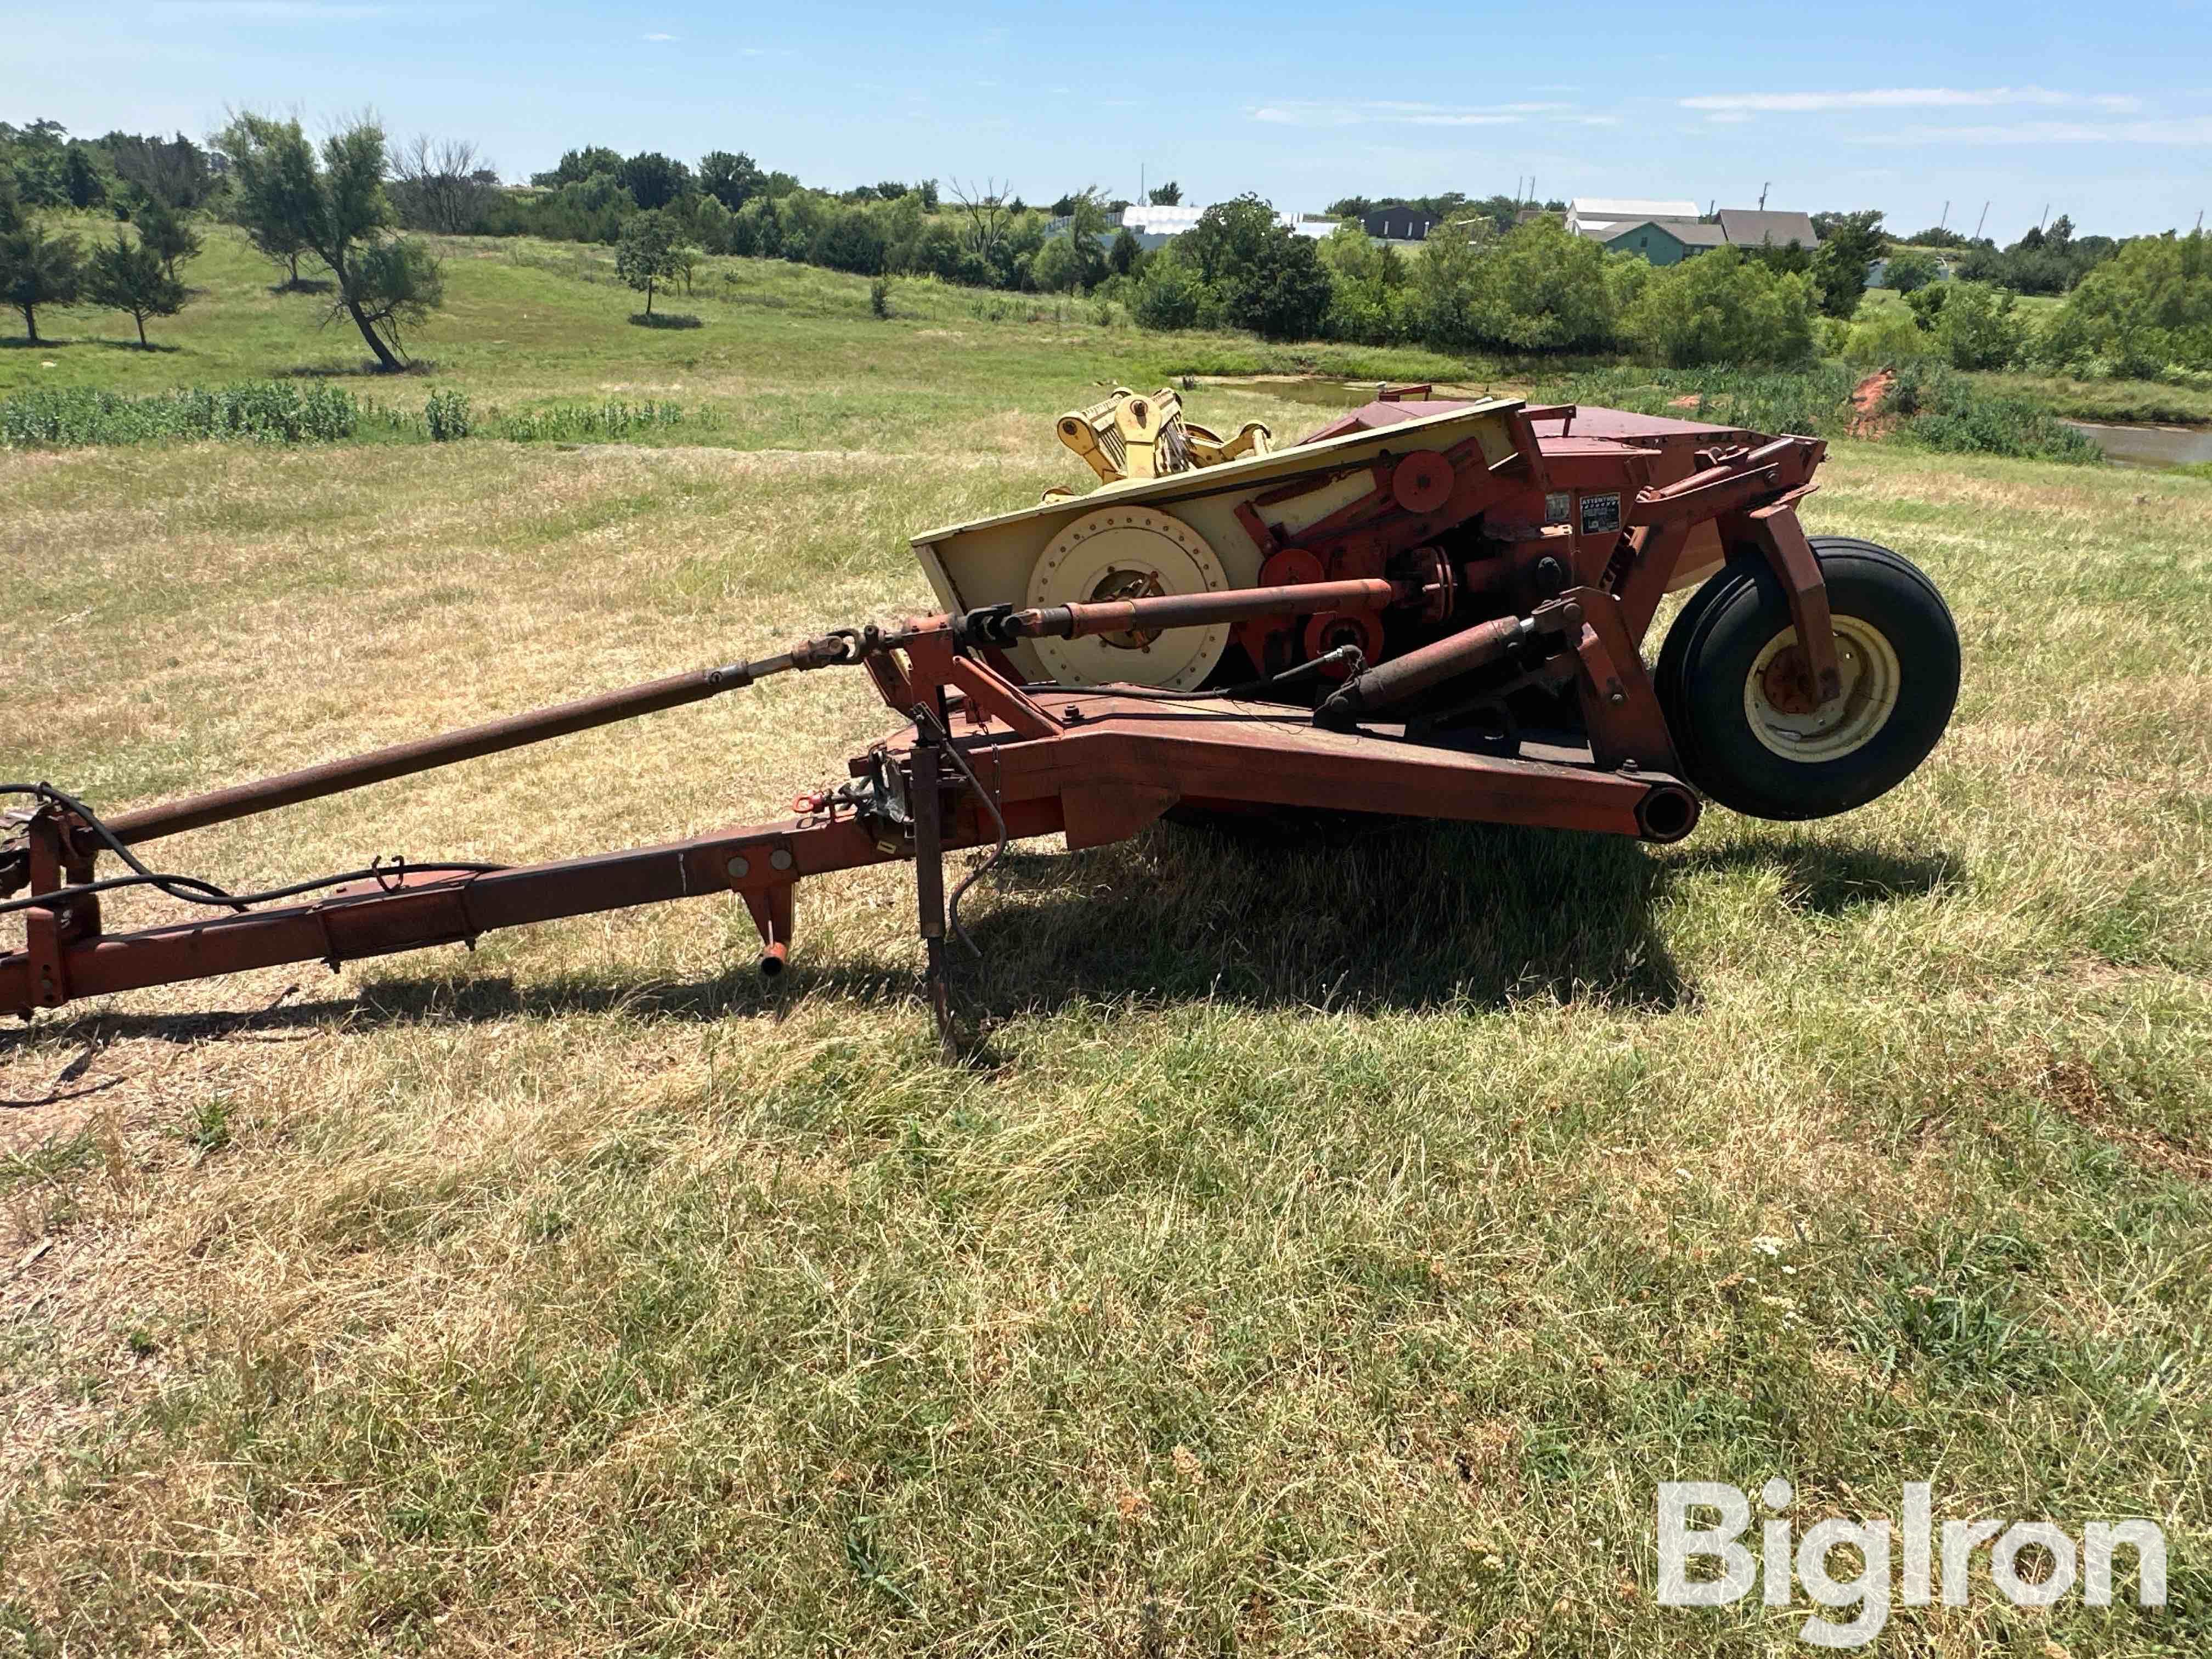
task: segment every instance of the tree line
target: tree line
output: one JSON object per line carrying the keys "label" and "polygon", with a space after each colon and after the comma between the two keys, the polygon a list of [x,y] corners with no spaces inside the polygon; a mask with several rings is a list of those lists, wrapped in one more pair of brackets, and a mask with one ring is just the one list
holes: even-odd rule
{"label": "tree line", "polygon": [[[509,187],[471,143],[422,138],[396,148],[367,119],[311,145],[295,122],[243,113],[208,143],[118,132],[79,141],[50,121],[0,128],[0,291],[35,339],[38,308],[88,301],[146,319],[173,314],[190,297],[177,272],[199,246],[191,221],[210,212],[239,224],[283,274],[283,289],[321,294],[387,368],[404,363],[403,334],[441,301],[437,260],[413,233],[532,235],[613,245],[618,274],[653,301],[704,254],[784,258],[884,279],[908,274],[979,287],[1086,295],[1121,305],[1148,328],[1241,327],[1265,336],[1527,353],[1632,351],[1666,363],[1771,362],[1912,347],[1968,368],[2044,363],[2155,373],[2170,364],[2212,368],[2212,308],[2201,237],[2080,237],[2065,217],[2003,249],[1934,229],[1899,243],[1874,210],[1814,215],[1820,247],[1717,248],[1670,268],[1607,251],[1509,198],[1343,198],[1331,207],[1347,220],[1325,239],[1297,234],[1255,196],[1211,207],[1189,232],[1151,252],[1114,219],[1126,204],[1090,186],[1036,208],[998,180],[887,179],[840,192],[812,189],[738,151],[713,150],[692,164],[659,153],[582,145],[522,187]],[[1351,216],[1382,206],[1407,206],[1443,221],[1410,253],[1370,241]],[[110,209],[119,221],[114,241],[85,254],[70,235],[44,228],[37,208]],[[1913,309],[1856,322],[1869,263],[1886,254]],[[2055,290],[2069,297],[2045,325],[2031,325],[2012,296]],[[1937,283],[1929,245],[1950,249],[1958,281]],[[1180,202],[1172,181],[1148,192],[1156,204]]]}

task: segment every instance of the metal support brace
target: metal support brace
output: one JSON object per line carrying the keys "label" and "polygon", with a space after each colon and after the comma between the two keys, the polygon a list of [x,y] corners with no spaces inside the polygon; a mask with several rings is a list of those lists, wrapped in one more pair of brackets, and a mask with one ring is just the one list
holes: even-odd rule
{"label": "metal support brace", "polygon": [[914,819],[919,931],[924,947],[927,991],[936,1024],[942,1057],[950,1064],[957,1060],[958,1051],[951,1006],[947,956],[942,787],[943,763],[940,741],[926,709],[920,709],[912,759],[911,811]]}

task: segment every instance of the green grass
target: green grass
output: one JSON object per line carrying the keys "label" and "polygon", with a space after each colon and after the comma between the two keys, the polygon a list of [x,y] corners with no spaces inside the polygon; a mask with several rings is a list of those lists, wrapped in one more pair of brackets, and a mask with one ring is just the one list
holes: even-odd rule
{"label": "green grass", "polygon": [[[803,888],[792,971],[760,981],[744,915],[715,900],[541,927],[325,974],[310,965],[112,1000],[0,1035],[0,1099],[37,1101],[0,1121],[1,1356],[0,1651],[1310,1652],[1751,1656],[1785,1651],[1806,1610],[1654,1607],[1653,1483],[1791,1477],[1797,1518],[1889,1512],[1903,1480],[1932,1480],[1941,1516],[2159,1516],[2172,1536],[2172,1609],[1899,1609],[1887,1651],[2194,1655],[2207,1643],[2208,1224],[2212,1218],[2212,813],[2205,480],[1838,442],[1808,521],[1895,546],[1933,573],[1958,615],[1968,671],[1953,733],[1919,775],[1872,808],[1795,828],[1712,813],[1680,846],[1418,825],[1285,848],[1169,825],[1096,853],[1024,846],[967,907],[986,957],[958,981],[989,1047],[964,1071],[936,1062],[901,872],[855,872]],[[1193,347],[1066,315],[978,319],[971,295],[902,284],[879,322],[860,281],[765,266],[738,297],[678,297],[699,331],[630,329],[625,293],[486,253],[448,266],[455,301],[406,397],[455,386],[481,411],[665,398],[714,412],[714,447],[189,443],[0,453],[0,612],[10,619],[4,775],[48,778],[118,808],[926,606],[906,532],[1024,502],[1077,475],[1046,417]],[[160,845],[165,866],[253,885],[389,854],[554,858],[774,816],[893,725],[860,678],[826,673]],[[217,295],[168,356],[82,346],[0,355],[10,386],[228,384],[343,352],[283,300]],[[1261,383],[1189,393],[1194,419],[1312,426],[1316,410]],[[116,927],[165,912],[118,895]]]}
{"label": "green grass", "polygon": [[947,365],[957,364],[963,388],[981,387],[1006,410],[1043,418],[1115,383],[1158,384],[1170,374],[1310,370],[1401,380],[1447,376],[1467,365],[1425,352],[1327,345],[1270,347],[1247,336],[1143,334],[1111,308],[1065,298],[1006,295],[907,279],[894,284],[890,319],[872,316],[866,279],[779,261],[703,258],[690,294],[664,295],[656,307],[699,319],[698,329],[637,326],[641,298],[614,278],[611,248],[514,240],[438,240],[447,291],[445,307],[406,339],[417,371],[397,380],[368,373],[367,351],[349,323],[328,323],[323,298],[270,291],[273,271],[233,229],[205,226],[206,251],[185,270],[198,297],[179,317],[156,325],[154,351],[139,351],[124,319],[92,311],[57,312],[40,319],[46,345],[0,341],[0,398],[21,390],[82,387],[129,395],[294,375],[336,383],[410,413],[434,390],[453,387],[514,416],[588,396],[674,403],[711,414],[714,444],[747,448],[809,444],[866,447],[909,417],[945,419],[963,412],[944,389]]}

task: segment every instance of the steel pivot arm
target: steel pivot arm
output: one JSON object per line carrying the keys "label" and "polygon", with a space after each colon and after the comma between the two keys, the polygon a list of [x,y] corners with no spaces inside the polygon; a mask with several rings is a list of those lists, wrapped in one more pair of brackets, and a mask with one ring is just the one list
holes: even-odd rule
{"label": "steel pivot arm", "polygon": [[1632,632],[1640,638],[1656,612],[1692,528],[1701,521],[1716,520],[1723,546],[1754,548],[1765,558],[1788,596],[1793,624],[1815,703],[1841,696],[1841,677],[1826,592],[1815,556],[1796,518],[1796,505],[1815,489],[1810,478],[1825,454],[1826,443],[1815,439],[1784,436],[1753,449],[1703,454],[1707,465],[1686,479],[1639,493],[1629,513],[1628,562],[1616,586]]}
{"label": "steel pivot arm", "polygon": [[[1381,605],[1418,599],[1405,585],[1373,581],[1164,598],[1007,617],[1001,611],[933,616],[884,628],[836,630],[768,658],[675,676],[102,820],[56,791],[30,816],[19,844],[0,850],[0,896],[31,886],[23,950],[0,956],[0,1011],[57,1006],[72,999],[302,960],[343,961],[474,939],[496,928],[717,892],[740,893],[763,934],[764,971],[781,969],[792,937],[792,887],[804,876],[915,855],[918,835],[938,853],[978,843],[988,816],[971,790],[955,807],[917,805],[911,755],[872,751],[855,783],[805,798],[802,817],[667,845],[513,869],[392,871],[338,886],[318,903],[252,909],[231,902],[207,884],[146,873],[130,846],[708,698],[782,672],[864,664],[890,705],[904,714],[963,707],[972,726],[997,720],[1012,738],[1052,739],[1066,728],[990,665],[992,631],[1101,631],[1138,624],[1167,627],[1353,604]],[[101,932],[94,862],[103,849],[131,862],[137,874],[119,880],[215,895],[210,918],[113,936]],[[1018,799],[991,802],[992,836],[1034,836],[1066,827],[1058,784]],[[1092,810],[1082,784],[1068,791]]]}

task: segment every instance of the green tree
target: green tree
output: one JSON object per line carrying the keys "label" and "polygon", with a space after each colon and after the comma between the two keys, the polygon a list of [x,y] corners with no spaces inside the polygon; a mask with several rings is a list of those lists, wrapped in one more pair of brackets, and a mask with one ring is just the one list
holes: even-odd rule
{"label": "green tree", "polygon": [[1472,320],[1479,337],[1522,349],[1565,350],[1598,349],[1611,342],[1615,315],[1606,276],[1604,250],[1600,245],[1567,231],[1562,222],[1547,218],[1532,221],[1499,238],[1486,250],[1474,299]]}
{"label": "green tree", "polygon": [[1356,220],[1341,224],[1318,245],[1321,257],[1330,273],[1333,296],[1323,331],[1328,337],[1377,344],[1392,343],[1405,334],[1413,298],[1403,259],[1395,247],[1373,242]]}
{"label": "green tree", "polygon": [[1207,209],[1194,228],[1178,239],[1178,245],[1198,271],[1223,321],[1277,339],[1310,337],[1318,331],[1331,302],[1329,278],[1315,241],[1295,234],[1281,223],[1268,204],[1248,195]]}
{"label": "green tree", "polygon": [[617,247],[617,273],[628,285],[646,295],[646,315],[651,315],[655,289],[681,274],[677,255],[681,242],[678,227],[663,210],[649,209],[636,213],[624,222]]}
{"label": "green tree", "polygon": [[1109,222],[1108,210],[1094,185],[1072,198],[1066,234],[1075,262],[1075,281],[1068,286],[1087,288],[1095,286],[1107,274],[1107,256],[1103,239]]}
{"label": "green tree", "polygon": [[64,189],[71,205],[82,209],[100,205],[107,199],[106,182],[94,160],[94,152],[83,143],[72,143],[68,148],[64,166]]}
{"label": "green tree", "polygon": [[142,348],[148,346],[144,324],[149,317],[170,317],[179,313],[188,301],[188,290],[166,268],[158,251],[143,239],[134,241],[118,230],[113,244],[94,249],[88,264],[82,292],[91,304],[132,315]]}
{"label": "green tree", "polygon": [[1893,253],[1887,261],[1886,284],[1903,295],[1908,295],[1942,280],[1942,267],[1935,255],[1918,249],[1906,248]]}
{"label": "green tree", "polygon": [[2212,369],[2212,237],[2198,231],[2185,237],[2170,234],[2132,239],[2109,261],[2090,271],[2064,301],[2048,327],[2042,354],[2061,362],[2102,358],[2123,374],[2151,377],[2172,364]]}
{"label": "green tree", "polygon": [[1130,302],[1131,313],[1139,325],[1151,329],[1171,331],[1191,328],[1197,324],[1205,295],[1203,281],[1178,249],[1178,242],[1171,242],[1150,257]]}
{"label": "green tree", "polygon": [[1171,180],[1162,185],[1152,188],[1147,191],[1148,204],[1155,206],[1174,206],[1182,204],[1182,191],[1178,181]]}
{"label": "green tree", "polygon": [[27,207],[58,207],[70,204],[67,186],[67,128],[58,121],[42,118],[21,129],[0,122],[0,149],[10,153],[0,159],[9,163],[22,203]]}
{"label": "green tree", "polygon": [[567,151],[555,168],[532,175],[531,183],[537,187],[554,190],[585,180],[598,173],[619,174],[624,162],[619,152],[606,147],[587,146]]}
{"label": "green tree", "polygon": [[1874,210],[1813,216],[1822,244],[1814,257],[1814,273],[1820,290],[1821,307],[1826,315],[1845,319],[1854,316],[1864,292],[1867,270],[1873,260],[1881,255],[1886,244],[1881,228],[1881,211]]}
{"label": "green tree", "polygon": [[233,121],[218,143],[229,161],[244,223],[280,227],[329,270],[333,283],[331,316],[349,316],[383,368],[395,371],[404,365],[401,327],[419,322],[442,302],[442,283],[437,263],[422,244],[390,234],[395,215],[382,185],[386,168],[385,134],[374,122],[362,119],[325,140],[319,161],[295,119],[280,122],[247,112]]}
{"label": "green tree", "polygon": [[693,186],[689,167],[658,152],[642,152],[623,161],[617,176],[641,210],[650,210],[665,208],[691,191]]}
{"label": "green tree", "polygon": [[73,237],[52,234],[26,214],[16,214],[10,205],[0,224],[0,301],[17,310],[22,316],[28,341],[34,345],[40,343],[36,325],[39,308],[70,307],[77,301],[82,283],[82,262],[78,245]]}
{"label": "green tree", "polygon": [[209,153],[180,133],[169,140],[113,131],[99,141],[117,176],[145,193],[185,212],[207,204],[220,189],[222,182]]}
{"label": "green tree", "polygon": [[1071,291],[1079,287],[1081,278],[1081,264],[1070,235],[1064,234],[1050,238],[1037,250],[1030,269],[1030,281],[1036,289],[1046,293]]}
{"label": "green tree", "polygon": [[870,210],[856,206],[835,209],[809,241],[809,259],[815,264],[860,275],[878,275],[885,269],[886,241]]}
{"label": "green tree", "polygon": [[1139,269],[1143,264],[1144,252],[1139,239],[1125,226],[1117,231],[1107,255],[1108,264],[1115,275],[1127,276]]}
{"label": "green tree", "polygon": [[731,252],[732,213],[717,198],[708,195],[701,197],[692,219],[694,231],[707,253],[726,254]]}
{"label": "green tree", "polygon": [[1931,291],[1944,295],[1944,301],[1935,312],[1932,331],[1940,349],[1954,368],[1969,370],[2003,369],[2022,355],[2026,343],[2026,327],[2017,315],[2017,295],[1986,283],[1960,282],[1945,284]]}
{"label": "green tree", "polygon": [[153,251],[168,277],[174,280],[179,262],[197,257],[204,244],[181,214],[160,199],[149,196],[140,201],[131,215],[143,244]]}
{"label": "green tree", "polygon": [[1677,367],[1717,363],[1793,363],[1811,356],[1813,298],[1807,278],[1776,272],[1764,262],[1725,246],[1650,275],[1621,319],[1621,334],[1652,357]]}
{"label": "green tree", "polygon": [[698,181],[701,191],[732,213],[742,208],[749,198],[760,192],[765,184],[765,175],[748,154],[715,150],[702,157],[698,167]]}

